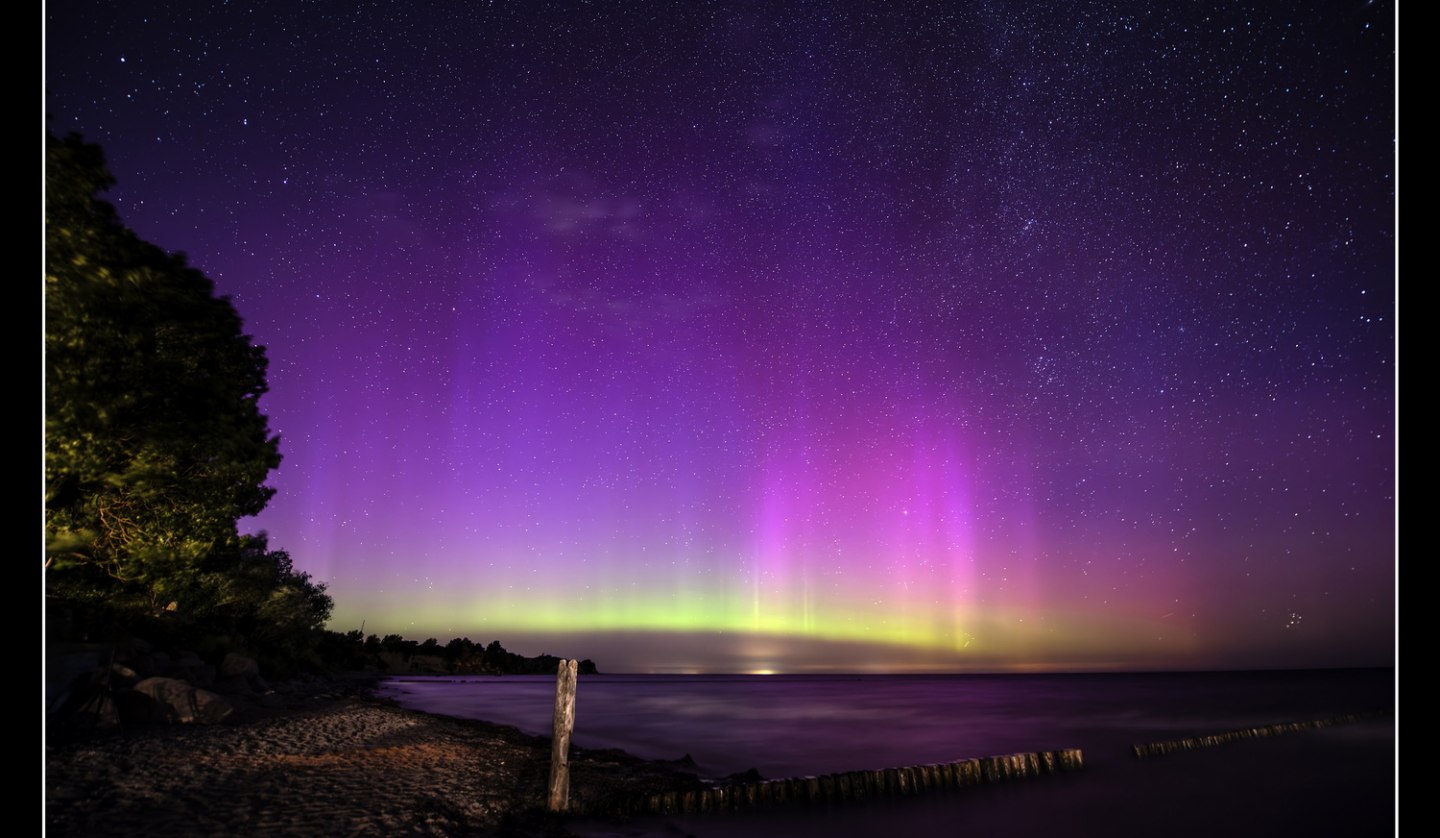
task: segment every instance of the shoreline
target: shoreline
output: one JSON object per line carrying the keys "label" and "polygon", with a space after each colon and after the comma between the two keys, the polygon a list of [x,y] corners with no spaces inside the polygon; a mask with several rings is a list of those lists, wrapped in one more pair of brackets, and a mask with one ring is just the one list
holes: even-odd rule
{"label": "shoreline", "polygon": [[[136,835],[160,832],[219,835],[336,835],[671,836],[693,832],[713,836],[923,833],[942,823],[981,832],[1051,828],[1055,818],[1103,834],[1140,836],[1162,821],[1175,835],[1209,835],[1242,812],[1257,834],[1308,834],[1291,827],[1347,823],[1358,833],[1382,813],[1395,788],[1385,769],[1393,755],[1393,717],[1296,736],[1265,736],[1230,748],[1201,748],[1173,758],[1140,761],[1129,753],[1098,753],[1095,769],[1071,774],[1061,782],[985,784],[956,795],[872,795],[832,810],[830,793],[804,795],[818,806],[759,808],[703,805],[706,785],[686,762],[643,759],[623,750],[571,747],[573,815],[544,812],[551,740],[505,724],[408,709],[375,691],[390,674],[354,673],[334,679],[277,685],[281,692],[239,705],[233,720],[210,726],[134,725],[60,742],[65,729],[47,725],[44,821],[49,835]],[[613,801],[634,801],[642,795],[678,801],[653,813],[610,818]],[[1210,820],[1172,824],[1167,817],[1177,811],[1214,813]],[[778,789],[795,791],[785,780],[753,783],[758,800]],[[1311,801],[1302,812],[1290,805],[1298,794]],[[1377,722],[1391,730],[1384,740],[1373,739]]]}
{"label": "shoreline", "polygon": [[[50,835],[136,835],[153,833],[229,835],[365,835],[398,834],[465,835],[564,835],[567,817],[544,812],[551,740],[504,725],[410,710],[372,694],[382,675],[350,675],[290,693],[282,707],[244,707],[227,723],[205,726],[136,725],[75,738],[46,725],[44,824]],[[675,765],[641,759],[623,751],[571,748],[572,800],[579,809],[613,798],[698,788],[699,779]]]}

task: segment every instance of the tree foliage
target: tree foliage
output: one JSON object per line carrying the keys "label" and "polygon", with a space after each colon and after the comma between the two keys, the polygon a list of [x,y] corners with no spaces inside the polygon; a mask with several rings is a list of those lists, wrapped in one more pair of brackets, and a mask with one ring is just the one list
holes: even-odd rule
{"label": "tree foliage", "polygon": [[287,551],[269,549],[266,534],[240,536],[235,547],[217,551],[200,564],[199,589],[203,594],[192,608],[192,614],[214,630],[231,637],[244,638],[251,646],[265,648],[295,645],[306,635],[322,629],[331,612],[333,603],[322,584],[313,581],[308,573],[297,572]]}
{"label": "tree foliage", "polygon": [[280,461],[278,442],[257,402],[266,389],[266,353],[244,333],[242,321],[228,298],[216,296],[212,282],[177,255],[145,242],[121,223],[113,207],[97,196],[114,183],[99,148],[73,135],[48,141],[46,173],[45,382],[46,561],[48,594],[72,602],[101,602],[111,609],[153,614],[167,610],[254,631],[317,626],[328,617],[331,603],[322,586],[295,572],[286,553],[268,551],[264,538],[238,535],[236,520],[259,513],[274,492],[263,482]]}

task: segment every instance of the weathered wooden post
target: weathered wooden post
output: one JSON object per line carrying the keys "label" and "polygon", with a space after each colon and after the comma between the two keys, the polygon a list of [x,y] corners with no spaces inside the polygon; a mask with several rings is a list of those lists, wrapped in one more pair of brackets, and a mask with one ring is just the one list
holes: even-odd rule
{"label": "weathered wooden post", "polygon": [[550,811],[563,812],[568,808],[569,788],[569,744],[574,725],[578,661],[572,659],[560,661],[558,668],[554,708],[552,757],[549,788],[548,807]]}

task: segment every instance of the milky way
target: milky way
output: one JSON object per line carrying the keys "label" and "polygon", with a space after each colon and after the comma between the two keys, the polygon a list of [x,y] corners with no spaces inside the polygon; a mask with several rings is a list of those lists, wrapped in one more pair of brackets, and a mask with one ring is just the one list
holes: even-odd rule
{"label": "milky way", "polygon": [[102,143],[119,184],[109,197],[141,236],[188,256],[230,296],[271,359],[266,410],[285,454],[270,508],[248,524],[331,587],[335,629],[501,641],[516,651],[574,653],[632,670],[863,668],[973,669],[1387,664],[1394,654],[1394,9],[1387,3],[1302,4],[992,3],[49,3],[47,7],[47,128]]}

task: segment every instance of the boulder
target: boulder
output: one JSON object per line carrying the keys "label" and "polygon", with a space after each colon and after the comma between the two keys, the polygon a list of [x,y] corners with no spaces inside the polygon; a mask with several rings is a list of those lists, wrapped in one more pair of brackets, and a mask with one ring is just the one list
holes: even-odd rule
{"label": "boulder", "polygon": [[134,661],[133,666],[140,674],[148,676],[169,676],[174,670],[174,664],[168,655],[162,651],[153,651],[153,652],[137,656]]}
{"label": "boulder", "polygon": [[134,688],[135,692],[150,699],[153,703],[151,714],[156,720],[183,723],[218,723],[234,713],[231,704],[218,694],[172,678],[152,677],[139,682]]}
{"label": "boulder", "polygon": [[111,680],[113,684],[120,686],[131,686],[139,680],[137,672],[126,665],[116,663],[112,665],[110,669]]}
{"label": "boulder", "polygon": [[226,678],[239,676],[248,678],[259,677],[259,667],[254,659],[232,652],[226,655],[220,667],[220,676]]}
{"label": "boulder", "polygon": [[174,668],[170,677],[186,681],[194,686],[208,688],[213,684],[216,678],[216,671],[214,666],[202,662],[198,663],[187,662]]}
{"label": "boulder", "polygon": [[120,720],[125,724],[148,723],[159,721],[155,715],[157,706],[156,702],[147,695],[142,694],[131,688],[121,688],[114,691],[113,698]]}
{"label": "boulder", "polygon": [[204,661],[197,653],[189,650],[179,650],[175,656],[175,663],[179,666],[190,666],[203,665]]}

